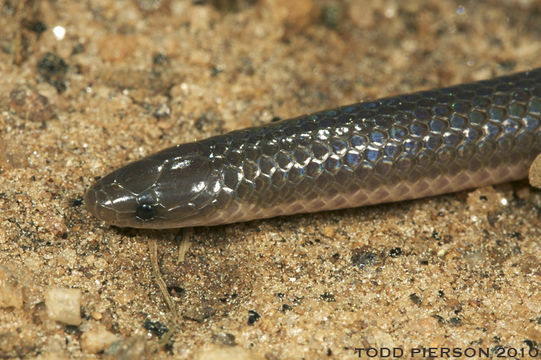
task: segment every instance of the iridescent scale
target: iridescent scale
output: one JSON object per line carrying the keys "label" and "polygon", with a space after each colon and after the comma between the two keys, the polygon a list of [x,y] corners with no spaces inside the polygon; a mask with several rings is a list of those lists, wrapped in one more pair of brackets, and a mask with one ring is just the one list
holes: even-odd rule
{"label": "iridescent scale", "polygon": [[[284,215],[352,207],[424,197],[523,178],[535,156],[541,152],[541,68],[531,71],[491,80],[365,102],[302,116],[263,126],[241,130],[157,152],[155,163],[161,165],[160,173],[146,189],[165,212],[156,222],[139,220],[122,215],[114,219],[103,219],[121,226],[146,227],[177,227],[221,224]],[[168,195],[162,184],[170,182],[166,189],[174,189],[179,175],[170,169],[186,159],[186,154],[209,167],[208,174],[204,181],[197,181],[206,190],[192,193],[187,200],[195,215],[175,217],[176,207],[166,199]],[[112,176],[117,186],[124,186],[122,175]],[[103,191],[103,184],[96,186],[97,191]],[[185,173],[180,184],[186,184]]]}

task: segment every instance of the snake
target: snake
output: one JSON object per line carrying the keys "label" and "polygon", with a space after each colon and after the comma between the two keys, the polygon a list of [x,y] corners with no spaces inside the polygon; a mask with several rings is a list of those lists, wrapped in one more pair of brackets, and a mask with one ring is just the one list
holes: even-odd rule
{"label": "snake", "polygon": [[367,101],[235,131],[201,140],[177,145],[130,163],[97,180],[86,192],[84,202],[89,212],[102,221],[120,227],[161,229],[219,225],[280,216],[357,207],[427,197],[526,178],[529,166],[541,151],[541,67],[527,71],[486,80]]}

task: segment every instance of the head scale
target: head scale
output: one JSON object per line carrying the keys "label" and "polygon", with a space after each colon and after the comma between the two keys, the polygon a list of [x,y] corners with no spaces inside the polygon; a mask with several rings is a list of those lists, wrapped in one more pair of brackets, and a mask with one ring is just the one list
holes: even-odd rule
{"label": "head scale", "polygon": [[88,210],[99,219],[120,227],[153,228],[168,228],[201,225],[197,224],[202,215],[212,211],[213,200],[219,191],[219,183],[216,171],[212,171],[211,160],[207,157],[192,153],[182,154],[180,148],[187,145],[181,145],[161,152],[130,164],[113,172],[96,182],[87,192],[85,196],[85,202]]}

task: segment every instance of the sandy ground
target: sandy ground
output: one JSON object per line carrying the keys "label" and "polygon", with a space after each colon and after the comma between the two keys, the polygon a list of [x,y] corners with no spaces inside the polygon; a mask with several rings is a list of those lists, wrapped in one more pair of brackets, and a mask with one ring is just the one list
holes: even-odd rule
{"label": "sandy ground", "polygon": [[[370,2],[358,0],[162,1],[5,1],[0,5],[0,358],[118,358],[329,359],[368,358],[356,348],[436,349],[463,348],[520,351],[527,358],[541,350],[541,266],[540,193],[522,182],[395,204],[195,229],[183,260],[179,261],[180,231],[140,231],[112,228],[92,217],[82,205],[82,196],[94,179],[127,162],[172,145],[236,129],[366,99],[475,80],[541,66],[541,3],[527,0],[451,1],[431,0]],[[175,322],[153,278],[148,243],[156,238],[160,270],[178,313],[178,327],[163,347],[158,344]]]}

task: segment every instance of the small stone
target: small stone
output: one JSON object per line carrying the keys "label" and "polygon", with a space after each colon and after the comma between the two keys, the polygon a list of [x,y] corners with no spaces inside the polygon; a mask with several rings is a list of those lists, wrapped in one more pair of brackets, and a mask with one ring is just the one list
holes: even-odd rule
{"label": "small stone", "polygon": [[105,61],[109,61],[113,62],[120,61],[124,61],[127,59],[132,57],[137,47],[137,41],[136,37],[127,35],[116,34],[112,34],[105,37],[102,41],[99,46],[99,53],[101,58]]}
{"label": "small stone", "polygon": [[244,360],[261,359],[263,358],[255,354],[251,353],[239,346],[231,347],[213,345],[200,349],[199,352],[193,358],[200,360],[204,359],[223,360]]}
{"label": "small stone", "polygon": [[220,11],[226,12],[231,11],[238,11],[250,5],[255,2],[252,0],[209,0],[211,1],[207,1],[214,6],[214,7]]}
{"label": "small stone", "polygon": [[170,116],[171,110],[168,104],[166,103],[162,103],[164,104],[160,104],[154,112],[154,116],[160,119],[161,118],[165,118]]}
{"label": "small stone", "polygon": [[65,77],[68,69],[67,63],[59,56],[55,54],[48,52],[43,57],[38,60],[37,65],[37,71],[43,78],[48,83],[55,87],[58,93],[61,93],[66,90],[66,81]]}
{"label": "small stone", "polygon": [[299,32],[315,22],[318,17],[320,16],[321,10],[315,5],[313,0],[298,0],[294,1],[286,0],[267,0],[262,3],[272,15],[274,22],[281,24],[289,32]]}
{"label": "small stone", "polygon": [[60,350],[54,350],[52,351],[48,351],[44,353],[39,355],[39,357],[37,357],[37,360],[68,360],[69,356],[64,352]]}
{"label": "small stone", "polygon": [[29,20],[31,19],[23,19],[22,24],[25,28],[37,34],[41,34],[45,31],[47,30],[47,26],[41,21],[36,19]]}
{"label": "small stone", "polygon": [[21,284],[17,278],[6,266],[0,265],[0,308],[5,308],[12,307],[18,309],[22,308],[23,302],[23,293]]}
{"label": "small stone", "polygon": [[333,29],[338,28],[341,22],[342,22],[343,12],[342,6],[337,2],[330,2],[322,7],[322,22],[328,27]]}
{"label": "small stone", "polygon": [[20,87],[10,91],[10,101],[9,105],[11,110],[19,117],[26,120],[38,122],[44,122],[54,117],[55,115],[49,104],[48,98],[27,87]]}
{"label": "small stone", "polygon": [[320,294],[320,299],[321,299],[327,302],[335,302],[336,300],[334,296],[334,294],[327,292],[322,293],[324,294]]}
{"label": "small stone", "polygon": [[529,199],[531,195],[531,191],[529,187],[527,186],[523,186],[516,189],[515,193],[518,198],[522,200],[527,200]]}
{"label": "small stone", "polygon": [[17,330],[13,329],[12,331],[8,330],[4,325],[11,325],[8,323],[3,323],[3,328],[0,332],[0,359],[12,359],[35,358],[30,354],[35,354],[36,347],[42,346],[42,342],[38,338],[38,334],[27,326],[17,327]]}
{"label": "small stone", "polygon": [[325,226],[322,231],[322,234],[325,236],[329,238],[333,238],[335,235],[335,228],[336,227],[328,225],[330,226]]}
{"label": "small stone", "polygon": [[528,337],[528,338],[537,343],[541,343],[541,330],[540,330],[533,324],[529,324],[524,330],[524,336]]}
{"label": "small stone", "polygon": [[374,14],[374,9],[369,8],[369,4],[357,1],[353,1],[349,6],[349,11],[347,12],[353,24],[359,28],[369,28],[375,25],[376,21]]}
{"label": "small stone", "polygon": [[501,185],[498,190],[491,186],[486,186],[488,187],[479,188],[468,193],[467,202],[471,213],[479,215],[482,214],[494,213],[500,211],[507,206],[512,194],[512,188],[504,189]]}
{"label": "small stone", "polygon": [[253,310],[249,310],[248,313],[248,318],[247,323],[248,325],[252,325],[261,318],[261,315],[257,313],[257,312]]}
{"label": "small stone", "polygon": [[103,316],[102,313],[96,311],[92,311],[94,312],[91,312],[91,317],[96,320],[101,320]]}
{"label": "small stone", "polygon": [[418,305],[420,305],[422,304],[422,300],[421,299],[417,294],[413,293],[409,295],[410,299],[413,303],[414,303]]}
{"label": "small stone", "polygon": [[539,154],[531,165],[529,173],[529,180],[531,185],[538,188],[541,188],[541,154]]}
{"label": "small stone", "polygon": [[182,316],[186,319],[193,320],[198,322],[202,322],[206,319],[211,317],[216,314],[216,310],[209,306],[205,306],[201,308],[194,308],[183,311]]}
{"label": "small stone", "polygon": [[103,326],[98,326],[98,327],[89,331],[84,333],[81,337],[81,348],[85,351],[92,353],[97,353],[103,351],[111,346],[115,341],[119,340],[119,337],[105,329]]}
{"label": "small stone", "polygon": [[433,334],[436,330],[438,326],[438,321],[436,318],[432,317],[424,317],[412,322],[409,326],[410,328],[420,334],[426,335],[431,334]]}
{"label": "small stone", "polygon": [[146,359],[151,358],[149,352],[149,348],[147,347],[147,343],[143,337],[136,336],[129,338],[120,340],[113,343],[105,352],[105,359],[111,359],[133,360]]}
{"label": "small stone", "polygon": [[351,258],[351,264],[357,267],[362,268],[373,265],[379,261],[379,255],[370,248],[365,246],[365,247],[354,249]]}
{"label": "small stone", "polygon": [[169,7],[169,0],[136,0],[135,2],[138,7],[143,11],[148,12],[156,12],[160,10],[168,11]]}
{"label": "small stone", "polygon": [[46,219],[43,226],[47,231],[55,236],[66,238],[68,230],[67,226],[65,222],[65,218],[56,212],[49,208],[45,213]]}
{"label": "small stone", "polygon": [[231,346],[232,346],[236,345],[235,336],[232,334],[224,332],[219,332],[212,335],[212,339],[214,343],[221,344]]}
{"label": "small stone", "polygon": [[150,331],[155,335],[159,337],[161,337],[166,333],[169,331],[168,327],[164,324],[159,321],[151,321],[150,319],[146,319],[143,324],[144,328]]}
{"label": "small stone", "polygon": [[47,314],[50,319],[64,323],[64,324],[78,326],[81,322],[80,310],[81,302],[81,289],[55,288],[48,290],[45,297],[45,301],[47,310]]}
{"label": "small stone", "polygon": [[190,28],[194,29],[196,31],[208,31],[211,27],[213,23],[219,16],[215,9],[210,7],[204,6],[193,7],[191,16],[189,20],[190,24]]}

